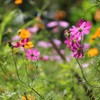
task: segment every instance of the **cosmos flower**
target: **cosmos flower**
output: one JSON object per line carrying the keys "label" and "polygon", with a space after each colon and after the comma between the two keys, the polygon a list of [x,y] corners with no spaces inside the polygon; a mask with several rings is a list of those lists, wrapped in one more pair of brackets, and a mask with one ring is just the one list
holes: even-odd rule
{"label": "cosmos flower", "polygon": [[37,49],[30,49],[26,50],[26,58],[30,60],[34,61],[39,59],[40,53]]}
{"label": "cosmos flower", "polygon": [[77,26],[72,26],[72,28],[69,28],[71,29],[65,31],[64,33],[66,36],[66,40],[64,42],[68,48],[71,48],[69,49],[73,52],[73,56],[76,58],[82,58],[84,54],[83,51],[84,50],[88,47],[85,47],[88,45],[83,45],[81,41],[83,40],[84,36],[84,35],[89,33],[92,26],[91,27],[91,22],[89,22],[85,20],[81,20],[83,19],[79,20],[79,22],[75,25]]}
{"label": "cosmos flower", "polygon": [[24,47],[25,49],[29,49],[33,47],[33,45],[31,41],[30,42],[28,37],[27,39],[24,39],[18,42],[14,45],[12,46],[16,48],[20,47]]}
{"label": "cosmos flower", "polygon": [[80,20],[77,24],[76,26],[71,26],[73,27],[69,29],[69,30],[71,34],[72,35],[76,38],[83,37],[84,35],[89,33],[91,28],[92,27],[91,22],[84,20]]}

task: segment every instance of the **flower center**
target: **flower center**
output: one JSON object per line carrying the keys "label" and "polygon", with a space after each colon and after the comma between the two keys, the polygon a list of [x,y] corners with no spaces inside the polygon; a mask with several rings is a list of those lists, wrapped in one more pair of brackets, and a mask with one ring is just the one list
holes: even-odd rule
{"label": "flower center", "polygon": [[82,33],[82,29],[81,28],[78,29],[80,33],[81,31]]}
{"label": "flower center", "polygon": [[31,54],[31,57],[35,56],[33,55],[35,54]]}

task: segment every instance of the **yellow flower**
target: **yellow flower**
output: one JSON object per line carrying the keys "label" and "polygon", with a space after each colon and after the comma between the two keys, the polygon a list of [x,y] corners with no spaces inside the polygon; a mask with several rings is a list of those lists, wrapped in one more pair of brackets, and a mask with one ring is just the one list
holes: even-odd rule
{"label": "yellow flower", "polygon": [[23,0],[15,0],[15,3],[16,5],[24,3],[23,2]]}
{"label": "yellow flower", "polygon": [[29,49],[33,47],[34,47],[31,41],[27,42],[24,46],[25,49]]}
{"label": "yellow flower", "polygon": [[26,100],[26,97],[24,96],[22,96],[22,100]]}
{"label": "yellow flower", "polygon": [[87,54],[89,57],[93,57],[98,55],[99,53],[98,49],[97,48],[93,48],[89,50],[88,50]]}
{"label": "yellow flower", "polygon": [[20,38],[25,39],[30,37],[30,32],[29,31],[25,29],[21,29],[19,32],[19,34]]}
{"label": "yellow flower", "polygon": [[[34,97],[30,95],[28,97],[27,95],[28,100],[35,100],[34,99]],[[25,96],[22,96],[22,100],[27,100],[26,98]]]}

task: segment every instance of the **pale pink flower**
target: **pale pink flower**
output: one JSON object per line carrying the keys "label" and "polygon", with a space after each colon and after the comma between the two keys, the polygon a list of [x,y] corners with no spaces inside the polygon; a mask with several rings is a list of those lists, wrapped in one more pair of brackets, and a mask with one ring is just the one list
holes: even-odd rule
{"label": "pale pink flower", "polygon": [[16,35],[12,37],[12,41],[19,41],[20,39],[19,35]]}
{"label": "pale pink flower", "polygon": [[48,48],[52,46],[51,43],[43,41],[39,41],[37,45],[41,47]]}
{"label": "pale pink flower", "polygon": [[49,56],[48,55],[44,55],[46,56],[40,57],[40,60],[46,61],[49,60]]}
{"label": "pale pink flower", "polygon": [[36,26],[32,27],[27,28],[28,31],[30,31],[30,33],[35,33],[40,29]]}
{"label": "pale pink flower", "polygon": [[57,39],[53,39],[53,42],[57,45],[55,46],[60,47],[61,43],[61,41]]}
{"label": "pale pink flower", "polygon": [[49,28],[53,28],[58,26],[59,28],[59,26],[63,28],[67,28],[69,25],[69,23],[65,21],[52,21],[48,23],[47,24],[48,29]]}
{"label": "pale pink flower", "polygon": [[34,61],[39,59],[40,53],[37,49],[30,49],[26,50],[26,58],[30,60]]}

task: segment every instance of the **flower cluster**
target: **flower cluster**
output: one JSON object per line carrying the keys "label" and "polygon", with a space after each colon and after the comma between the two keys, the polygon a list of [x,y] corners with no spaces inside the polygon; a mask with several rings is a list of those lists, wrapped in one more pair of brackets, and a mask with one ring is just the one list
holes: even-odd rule
{"label": "flower cluster", "polygon": [[33,45],[31,41],[29,41],[30,36],[30,32],[28,30],[24,29],[20,30],[19,33],[20,41],[19,41],[14,45],[12,45],[16,48],[20,47],[24,47],[25,49],[29,49],[33,47]]}
{"label": "flower cluster", "polygon": [[26,55],[27,59],[31,60],[35,61],[33,60],[38,60],[40,55],[40,53],[37,49],[33,49],[33,47],[34,47],[32,42],[30,40],[30,32],[28,30],[24,29],[23,29],[19,31],[19,35],[17,36],[19,36],[19,40],[16,44],[12,44],[13,48],[17,48],[21,47],[24,48]]}
{"label": "flower cluster", "polygon": [[84,35],[89,33],[91,28],[92,27],[91,22],[84,20],[80,19],[82,20],[78,20],[80,21],[75,25],[77,26],[72,26],[69,30],[65,31],[66,39],[64,42],[68,48],[70,48],[73,53],[73,56],[76,58],[82,58],[83,56],[83,48],[82,41],[84,37]]}

